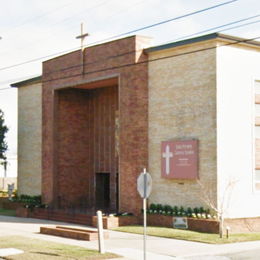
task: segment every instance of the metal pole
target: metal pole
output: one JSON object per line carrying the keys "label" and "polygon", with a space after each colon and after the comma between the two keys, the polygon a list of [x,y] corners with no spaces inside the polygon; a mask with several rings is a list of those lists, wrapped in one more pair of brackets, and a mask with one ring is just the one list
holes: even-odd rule
{"label": "metal pole", "polygon": [[146,205],[147,189],[146,191],[147,181],[146,168],[144,168],[144,191],[143,208],[143,216],[144,232],[143,237],[144,235],[143,241],[144,239],[143,243],[144,242],[143,246],[144,250],[144,260],[146,260],[146,227],[147,223],[146,216]]}
{"label": "metal pole", "polygon": [[101,211],[97,211],[98,227],[98,233],[99,251],[102,255],[103,254],[105,253],[104,244],[103,226],[102,216],[102,212]]}
{"label": "metal pole", "polygon": [[144,244],[143,243],[144,250],[144,260],[146,260],[146,198],[144,198],[143,201],[143,210],[144,226],[144,242],[143,240]]}

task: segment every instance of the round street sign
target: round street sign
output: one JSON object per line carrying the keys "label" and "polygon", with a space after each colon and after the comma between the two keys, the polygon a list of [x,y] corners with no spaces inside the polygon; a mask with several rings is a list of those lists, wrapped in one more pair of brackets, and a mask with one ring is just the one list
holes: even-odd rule
{"label": "round street sign", "polygon": [[152,180],[151,176],[147,171],[146,173],[146,169],[144,169],[144,170],[139,176],[137,180],[137,189],[141,197],[144,199],[148,198],[151,192],[152,188]]}

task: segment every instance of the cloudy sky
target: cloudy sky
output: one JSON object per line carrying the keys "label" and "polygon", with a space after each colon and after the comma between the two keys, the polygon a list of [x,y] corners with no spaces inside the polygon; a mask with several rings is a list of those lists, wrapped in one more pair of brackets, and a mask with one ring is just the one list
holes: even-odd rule
{"label": "cloudy sky", "polygon": [[[16,89],[9,89],[10,84],[21,80],[40,75],[41,71],[41,62],[55,56],[79,48],[80,44],[75,38],[80,32],[80,23],[83,22],[86,30],[90,35],[87,39],[86,44],[90,45],[108,38],[164,21],[222,3],[231,2],[225,5],[199,13],[136,32],[135,34],[150,36],[154,38],[153,45],[176,41],[184,37],[192,37],[196,35],[219,31],[223,33],[246,38],[255,38],[260,37],[260,0],[254,0],[138,0],[36,0],[0,0],[1,5],[0,12],[0,57],[0,107],[5,113],[6,123],[10,129],[8,136],[9,154],[16,154],[17,144],[17,94]],[[233,29],[225,30],[232,27]]]}

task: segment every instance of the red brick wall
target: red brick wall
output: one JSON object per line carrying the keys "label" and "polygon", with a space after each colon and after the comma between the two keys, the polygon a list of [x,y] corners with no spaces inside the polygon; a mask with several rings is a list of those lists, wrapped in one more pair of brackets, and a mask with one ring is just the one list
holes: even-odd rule
{"label": "red brick wall", "polygon": [[[140,225],[142,224],[141,219],[140,217],[134,216],[117,216],[115,217],[103,217],[103,227],[106,229],[111,229],[116,228],[120,226],[136,225]],[[93,216],[92,221],[92,226],[97,227],[97,216]]]}
{"label": "red brick wall", "polygon": [[[188,230],[191,230],[201,232],[214,233],[218,233],[219,227],[219,222],[217,221],[205,219],[201,219],[187,218],[188,222]],[[157,215],[158,214],[152,215],[152,214],[147,216],[147,221],[148,225],[152,226],[156,226],[173,228],[173,217],[171,216]]]}
{"label": "red brick wall", "polygon": [[[65,169],[66,162],[61,162],[58,156],[60,152],[68,154],[62,154],[63,158],[73,158],[69,149],[61,151],[58,136],[62,123],[57,124],[57,111],[59,95],[56,90],[74,87],[85,89],[93,88],[93,82],[107,78],[116,78],[118,83],[119,92],[118,105],[119,106],[120,134],[119,180],[120,197],[119,202],[120,211],[125,211],[139,213],[142,203],[136,190],[136,179],[143,167],[147,167],[148,153],[148,95],[147,72],[147,63],[137,63],[147,60],[146,56],[142,51],[137,53],[136,50],[140,48],[140,44],[148,40],[145,38],[139,38],[135,36],[99,45],[86,49],[84,53],[84,74],[82,74],[80,51],[73,52],[56,58],[43,63],[43,147],[42,190],[44,202],[52,204],[57,200],[57,195],[61,190],[65,190],[71,194],[71,199],[76,197],[79,187],[77,178],[82,178],[81,173],[76,177],[71,184],[66,183],[69,177],[59,176],[61,168]],[[86,144],[79,142],[80,139],[84,140],[83,133],[77,128],[73,134],[78,135],[78,142],[75,143],[72,139],[63,144],[68,147],[74,145],[73,151],[83,151]],[[83,196],[88,196],[88,201],[94,201],[92,197],[85,190],[81,192]],[[74,175],[79,168],[67,170],[66,175]],[[94,186],[90,185],[91,186],[87,189],[93,197],[94,192]],[[79,103],[83,102],[83,98],[79,97]],[[86,164],[82,162],[79,164],[83,167]],[[83,185],[88,180],[82,180]],[[101,165],[105,163],[101,159]],[[93,164],[87,167],[93,167]],[[102,87],[106,86],[105,82]]]}
{"label": "red brick wall", "polygon": [[116,187],[117,160],[115,152],[115,114],[118,107],[117,87],[108,87],[89,90],[73,89],[67,89],[58,91],[57,114],[56,120],[58,125],[57,132],[57,160],[56,187],[56,196],[58,197],[57,206],[61,208],[73,206],[74,207],[81,207],[90,208],[94,207],[95,201],[95,173],[102,173],[100,172],[110,173],[110,189],[111,207],[115,209],[116,203]]}
{"label": "red brick wall", "polygon": [[56,136],[57,140],[56,141],[57,146],[56,153],[57,158],[56,165],[57,169],[55,181],[55,191],[57,198],[56,202],[58,207],[80,206],[80,203],[87,203],[87,199],[89,192],[88,181],[89,183],[89,172],[90,158],[87,156],[89,148],[89,134],[88,127],[89,123],[88,112],[88,94],[81,90],[65,89],[57,92],[58,98],[56,116],[57,129]]}
{"label": "red brick wall", "polygon": [[171,216],[167,216],[155,214],[156,215],[151,214],[148,214],[147,217],[147,222],[149,226],[154,226],[169,227],[173,227],[173,217]]}

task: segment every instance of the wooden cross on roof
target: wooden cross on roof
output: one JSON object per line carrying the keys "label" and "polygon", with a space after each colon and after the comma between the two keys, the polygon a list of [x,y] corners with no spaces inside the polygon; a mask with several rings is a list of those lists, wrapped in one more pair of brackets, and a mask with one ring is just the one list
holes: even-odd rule
{"label": "wooden cross on roof", "polygon": [[84,48],[84,39],[88,36],[90,35],[88,33],[84,33],[83,23],[81,23],[81,34],[75,38],[77,39],[81,39],[81,49],[83,52]]}

